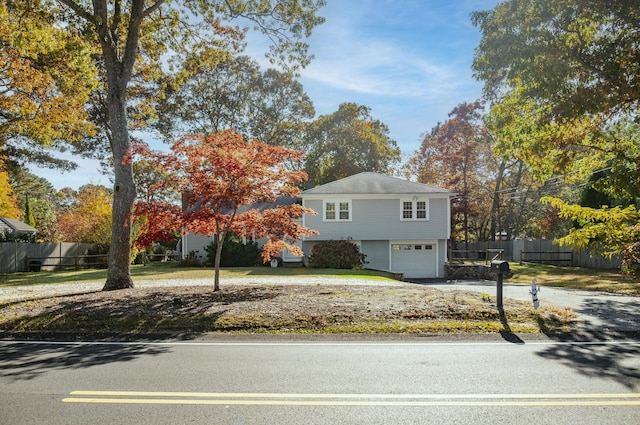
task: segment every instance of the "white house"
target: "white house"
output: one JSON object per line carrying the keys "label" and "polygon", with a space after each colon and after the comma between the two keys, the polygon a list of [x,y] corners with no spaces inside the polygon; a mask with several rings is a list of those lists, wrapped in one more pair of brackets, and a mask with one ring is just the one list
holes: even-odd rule
{"label": "white house", "polygon": [[444,265],[447,260],[447,244],[451,231],[451,198],[456,194],[448,190],[370,172],[365,172],[307,190],[301,194],[303,205],[317,211],[317,216],[307,215],[303,216],[303,224],[318,231],[318,235],[305,238],[302,242],[303,251],[308,255],[313,245],[320,241],[345,239],[349,238],[360,247],[360,251],[366,255],[367,268],[400,273],[409,278],[444,278]]}

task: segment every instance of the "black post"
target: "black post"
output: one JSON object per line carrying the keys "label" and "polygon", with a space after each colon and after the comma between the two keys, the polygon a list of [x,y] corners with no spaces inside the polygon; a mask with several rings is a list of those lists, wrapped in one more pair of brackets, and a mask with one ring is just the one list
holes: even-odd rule
{"label": "black post", "polygon": [[509,273],[510,269],[508,261],[501,261],[495,260],[491,262],[491,268],[497,275],[497,306],[500,311],[503,307],[503,278],[505,273]]}
{"label": "black post", "polygon": [[502,310],[503,306],[503,273],[498,273],[497,282],[497,308]]}

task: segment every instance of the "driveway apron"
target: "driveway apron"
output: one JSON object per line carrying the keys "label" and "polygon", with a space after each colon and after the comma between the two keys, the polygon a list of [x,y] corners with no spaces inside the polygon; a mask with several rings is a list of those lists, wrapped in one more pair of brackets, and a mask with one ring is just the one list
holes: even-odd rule
{"label": "driveway apron", "polygon": [[[538,285],[538,298],[541,306],[551,306],[561,308],[567,307],[577,314],[580,322],[579,329],[587,331],[635,331],[640,330],[640,297],[599,292],[560,288]],[[428,282],[423,285],[442,290],[457,290],[478,292],[496,296],[496,282],[490,281],[459,281],[457,282]],[[503,288],[503,297],[532,302],[531,288],[530,284],[522,284],[504,283]]]}

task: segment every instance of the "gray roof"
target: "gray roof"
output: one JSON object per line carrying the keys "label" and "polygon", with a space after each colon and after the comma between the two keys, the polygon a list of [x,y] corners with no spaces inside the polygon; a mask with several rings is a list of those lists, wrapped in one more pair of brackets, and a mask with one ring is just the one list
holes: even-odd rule
{"label": "gray roof", "polygon": [[275,202],[264,202],[241,206],[238,210],[238,213],[242,213],[254,209],[258,209],[259,211],[263,211],[283,206],[293,205],[299,202],[297,197],[289,197],[283,196],[278,198]]}
{"label": "gray roof", "polygon": [[[274,202],[262,202],[246,205],[241,205],[238,209],[237,213],[243,213],[253,209],[257,209],[261,211],[272,209],[283,206],[293,205],[298,203],[298,197],[293,197],[281,196]],[[191,212],[196,211],[202,209],[202,200],[195,205],[195,206],[191,208],[187,208],[186,212]],[[223,213],[227,214],[232,212],[231,208],[223,210]],[[182,206],[185,208],[185,205]]]}
{"label": "gray roof", "polygon": [[454,192],[444,189],[419,183],[409,181],[372,172],[365,172],[354,175],[304,191],[301,195],[321,194],[332,194],[336,195],[349,194],[409,194],[413,195],[426,194],[444,194],[455,195]]}
{"label": "gray roof", "polygon": [[10,218],[0,217],[0,233],[13,234],[36,233],[37,229],[32,227],[21,221],[16,219]]}

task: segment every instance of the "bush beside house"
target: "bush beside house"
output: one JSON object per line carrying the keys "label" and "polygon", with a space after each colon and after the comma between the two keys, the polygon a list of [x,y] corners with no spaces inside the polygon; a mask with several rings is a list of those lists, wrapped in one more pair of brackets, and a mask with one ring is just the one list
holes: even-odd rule
{"label": "bush beside house", "polygon": [[[261,251],[258,245],[255,241],[246,241],[246,243],[236,234],[229,232],[226,236],[222,246],[222,250],[220,264],[223,267],[250,267],[262,264],[262,260]],[[207,253],[207,264],[214,264],[217,246],[216,242],[211,242],[205,249]]]}
{"label": "bush beside house", "polygon": [[308,263],[310,267],[323,268],[346,269],[358,268],[363,267],[366,263],[365,259],[366,255],[361,253],[357,245],[348,240],[332,240],[328,241],[323,241],[316,244],[312,248]]}

